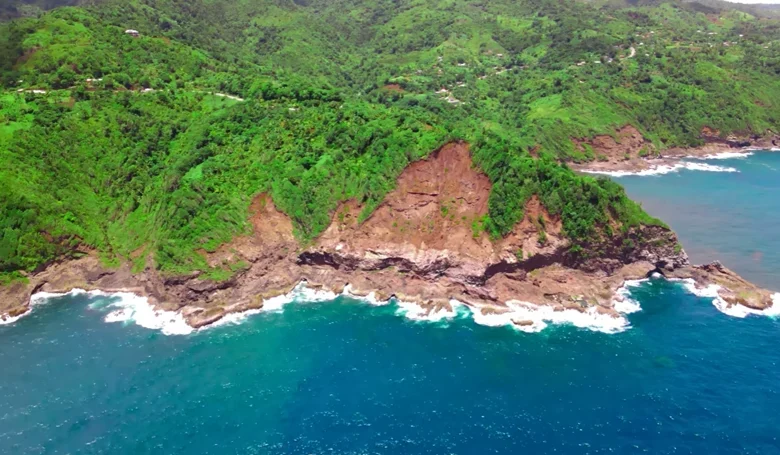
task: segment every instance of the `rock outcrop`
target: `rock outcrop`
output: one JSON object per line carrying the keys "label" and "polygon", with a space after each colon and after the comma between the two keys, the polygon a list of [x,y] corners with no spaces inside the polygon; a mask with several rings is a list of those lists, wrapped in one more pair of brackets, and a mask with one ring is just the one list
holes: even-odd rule
{"label": "rock outcrop", "polygon": [[[286,215],[277,210],[269,196],[260,194],[249,207],[253,234],[239,237],[206,256],[211,266],[243,263],[247,265],[225,282],[202,280],[197,272],[187,276],[165,277],[148,264],[142,273],[132,273],[128,264],[107,270],[94,255],[55,265],[29,278],[29,283],[0,288],[0,312],[17,316],[27,310],[31,294],[40,291],[67,291],[74,288],[128,291],[147,296],[152,304],[161,309],[179,311],[191,327],[199,327],[214,323],[227,314],[261,308],[266,299],[288,293],[301,281],[340,293],[348,283],[353,294],[366,295],[372,292],[380,299],[396,298],[416,303],[429,311],[450,310],[449,299],[456,299],[484,312],[502,312],[507,301],[522,301],[551,306],[556,310],[574,309],[618,316],[612,299],[625,280],[644,277],[655,271],[717,281],[728,288],[750,284],[730,273],[704,268],[691,268],[673,232],[663,227],[639,227],[591,248],[596,252],[586,259],[569,255],[570,243],[562,234],[561,221],[548,213],[536,196],[527,201],[524,218],[507,237],[494,242],[471,226],[487,213],[490,181],[473,167],[466,143],[449,143],[428,158],[411,164],[400,176],[396,187],[366,221],[357,222],[362,208],[355,200],[341,204],[335,212],[331,224],[315,243],[302,249],[293,236],[292,223]],[[757,306],[764,300],[746,299],[738,291],[732,296],[735,303]]]}
{"label": "rock outcrop", "polygon": [[647,157],[656,156],[655,148],[651,141],[645,139],[641,132],[631,125],[626,125],[616,130],[614,136],[608,135],[597,135],[590,139],[584,138],[580,138],[572,140],[576,148],[581,151],[586,151],[586,146],[591,149],[596,160],[606,162],[618,162]]}
{"label": "rock outcrop", "polygon": [[722,135],[720,131],[704,126],[699,135],[702,145],[695,147],[678,147],[659,149],[630,124],[615,130],[614,136],[601,135],[590,138],[576,138],[571,140],[577,149],[584,152],[588,148],[592,149],[594,161],[586,163],[572,164],[573,169],[585,172],[625,172],[638,173],[656,170],[663,167],[672,168],[679,166],[683,158],[704,157],[726,152],[738,152],[746,148],[765,149],[775,149],[780,147],[780,135],[767,129],[763,134]]}

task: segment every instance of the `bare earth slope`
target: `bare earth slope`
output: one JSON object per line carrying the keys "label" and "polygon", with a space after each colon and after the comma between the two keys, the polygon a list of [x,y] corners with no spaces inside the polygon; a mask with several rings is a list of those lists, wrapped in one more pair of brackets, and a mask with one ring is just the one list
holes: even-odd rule
{"label": "bare earth slope", "polygon": [[634,127],[629,124],[615,131],[614,137],[607,135],[596,136],[590,139],[573,139],[574,146],[581,150],[586,145],[592,149],[597,160],[591,162],[571,165],[576,170],[587,172],[614,172],[619,171],[635,173],[657,169],[662,166],[674,166],[680,163],[683,158],[708,156],[726,152],[739,152],[747,148],[756,149],[777,149],[780,145],[780,136],[770,130],[761,135],[751,135],[722,137],[721,132],[704,126],[698,135],[704,145],[690,148],[674,148],[659,150]]}
{"label": "bare earth slope", "polygon": [[[93,255],[52,266],[29,278],[29,283],[0,288],[0,312],[13,317],[27,312],[31,295],[37,291],[60,292],[75,288],[130,291],[147,296],[152,304],[161,309],[180,311],[193,328],[211,324],[227,314],[262,307],[266,299],[287,293],[301,281],[339,293],[349,284],[352,293],[362,296],[373,292],[382,301],[393,296],[432,311],[450,307],[451,298],[462,302],[483,313],[508,312],[506,302],[518,301],[550,306],[557,311],[569,309],[619,316],[614,308],[616,291],[629,279],[643,278],[656,271],[677,278],[694,278],[699,285],[722,285],[721,295],[731,304],[761,309],[771,305],[770,293],[748,283],[720,265],[690,266],[685,252],[678,248],[675,233],[660,227],[639,228],[593,248],[601,253],[587,261],[575,261],[568,256],[569,243],[561,233],[561,221],[551,217],[536,197],[531,198],[525,208],[525,217],[507,237],[494,242],[472,227],[486,212],[491,185],[487,177],[474,168],[466,143],[451,143],[432,153],[428,159],[413,163],[400,175],[396,188],[365,222],[357,222],[361,207],[354,200],[344,203],[335,211],[331,225],[313,245],[302,248],[292,235],[292,223],[264,193],[256,197],[249,210],[254,234],[237,238],[207,256],[211,265],[245,262],[247,266],[228,281],[220,282],[198,279],[198,275],[163,277],[150,265],[142,273],[132,274],[127,263],[118,269],[105,269]],[[638,247],[624,248],[626,236]],[[544,229],[546,240],[540,243],[540,230]]]}

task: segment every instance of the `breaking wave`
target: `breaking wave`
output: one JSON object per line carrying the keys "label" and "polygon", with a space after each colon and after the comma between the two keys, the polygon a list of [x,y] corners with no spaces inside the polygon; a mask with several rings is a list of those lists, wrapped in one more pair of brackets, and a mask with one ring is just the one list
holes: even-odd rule
{"label": "breaking wave", "polygon": [[90,291],[88,295],[106,297],[109,302],[99,301],[90,304],[90,308],[108,308],[112,310],[109,314],[105,316],[104,321],[110,323],[127,323],[132,322],[139,326],[149,329],[161,331],[164,335],[184,335],[192,333],[194,329],[187,324],[182,315],[178,312],[155,309],[149,302],[147,298],[128,292],[106,293],[99,291]]}
{"label": "breaking wave", "polygon": [[[432,311],[415,303],[392,298],[388,300],[379,300],[373,292],[363,296],[354,294],[351,286],[347,285],[341,295],[375,306],[396,305],[396,314],[413,321],[437,322],[470,317],[478,324],[489,326],[510,326],[524,332],[539,332],[551,324],[566,324],[606,333],[619,333],[631,326],[626,318],[601,313],[594,307],[581,311],[574,309],[556,311],[550,306],[517,301],[506,302],[506,308],[498,307],[501,313],[484,313],[481,307],[475,308],[454,299],[449,301],[449,307],[443,306]],[[108,323],[134,324],[148,329],[160,331],[163,335],[186,335],[216,327],[241,324],[251,316],[261,313],[282,311],[284,306],[292,302],[305,303],[332,301],[340,295],[326,290],[310,288],[303,280],[288,294],[266,299],[262,308],[228,314],[214,323],[198,329],[189,326],[181,312],[157,309],[144,297],[128,292],[86,291],[82,289],[75,289],[67,293],[37,293],[31,297],[31,309],[56,297],[83,295],[101,298],[89,303],[90,309],[109,311],[102,319]],[[641,282],[628,282],[618,292],[619,296],[615,302],[615,309],[623,315],[641,310],[639,304],[630,298],[627,288]],[[17,321],[20,316],[2,322],[8,324]]]}
{"label": "breaking wave", "polygon": [[697,162],[681,162],[673,165],[662,165],[639,171],[612,171],[589,169],[581,171],[583,172],[593,174],[608,175],[614,177],[639,176],[654,176],[663,175],[679,171],[685,169],[695,171],[720,172],[733,173],[739,172],[736,168],[732,167],[720,166]]}
{"label": "breaking wave", "polygon": [[409,319],[417,321],[439,322],[439,321],[456,318],[461,313],[457,310],[461,308],[465,309],[464,305],[456,300],[452,299],[449,302],[450,308],[443,307],[433,311],[429,311],[413,302],[408,302],[397,300],[395,302],[398,307],[396,314],[401,315]]}
{"label": "breaking wave", "polygon": [[[626,316],[642,310],[640,304],[632,296],[631,289],[646,283],[649,279],[627,280],[617,291],[613,300],[613,307],[618,316],[601,311],[598,306],[582,310],[568,308],[555,310],[552,306],[514,300],[506,302],[505,306],[485,307],[474,307],[453,299],[449,300],[449,307],[442,306],[433,310],[417,304],[396,299],[379,300],[373,292],[363,296],[355,294],[348,284],[340,295],[328,290],[309,288],[303,280],[289,293],[264,300],[263,308],[228,314],[211,325],[197,329],[189,326],[180,312],[155,309],[146,298],[129,292],[86,291],[82,289],[75,289],[67,293],[36,293],[31,298],[30,309],[22,315],[0,321],[0,324],[10,324],[33,311],[35,307],[58,297],[82,295],[101,298],[90,303],[89,308],[109,311],[103,318],[106,323],[134,324],[152,330],[158,330],[165,335],[186,335],[216,327],[241,324],[251,316],[262,313],[282,311],[285,305],[295,302],[302,304],[331,301],[342,295],[375,306],[396,305],[395,313],[413,321],[437,322],[469,317],[477,324],[487,326],[509,326],[519,331],[531,333],[539,332],[551,325],[568,325],[609,334],[619,333],[631,328],[630,323]],[[738,305],[730,305],[718,295],[719,285],[697,288],[693,279],[673,280],[680,283],[685,290],[699,297],[711,299],[714,306],[723,313],[733,317],[743,318],[749,315],[780,316],[780,292],[772,296],[773,306],[766,310],[757,310]]]}
{"label": "breaking wave", "polygon": [[711,154],[706,155],[698,157],[696,156],[691,156],[687,158],[705,160],[714,160],[737,159],[741,159],[746,158],[753,155],[755,153],[745,150],[747,151],[733,152],[722,152]]}
{"label": "breaking wave", "polygon": [[508,325],[520,331],[531,333],[539,332],[547,328],[549,324],[562,325],[572,325],[577,327],[610,334],[622,332],[630,327],[629,321],[624,317],[615,317],[611,315],[599,313],[597,307],[591,307],[584,311],[569,309],[557,311],[552,307],[547,305],[538,305],[528,302],[510,301],[505,304],[509,308],[508,312],[486,314],[480,311],[472,311],[473,319],[477,324],[489,326],[501,326]]}
{"label": "breaking wave", "polygon": [[702,288],[697,288],[694,279],[684,279],[682,280],[672,280],[680,282],[686,291],[699,297],[711,299],[712,304],[721,312],[732,317],[744,318],[750,315],[773,316],[780,316],[780,293],[776,293],[772,295],[772,306],[764,310],[758,310],[746,307],[742,305],[731,305],[718,295],[718,291],[721,287],[715,283]]}
{"label": "breaking wave", "polygon": [[69,293],[58,293],[40,292],[31,296],[28,310],[19,315],[11,317],[8,316],[0,317],[0,325],[9,325],[14,323],[26,316],[27,316],[33,311],[35,307],[49,302],[53,298],[63,297],[67,295],[71,295],[86,294],[87,292],[81,289],[75,289]]}

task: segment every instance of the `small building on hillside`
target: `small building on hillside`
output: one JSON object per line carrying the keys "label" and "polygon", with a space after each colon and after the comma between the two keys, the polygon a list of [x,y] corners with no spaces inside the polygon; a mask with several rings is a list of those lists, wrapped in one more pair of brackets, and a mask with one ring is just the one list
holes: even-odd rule
{"label": "small building on hillside", "polygon": [[125,33],[133,37],[139,37],[140,35],[140,33],[136,30],[132,29],[128,29],[124,31],[126,32]]}

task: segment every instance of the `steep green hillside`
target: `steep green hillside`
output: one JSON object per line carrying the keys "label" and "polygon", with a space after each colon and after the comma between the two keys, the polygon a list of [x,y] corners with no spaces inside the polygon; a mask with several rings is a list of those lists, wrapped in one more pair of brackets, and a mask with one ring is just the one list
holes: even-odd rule
{"label": "steep green hillside", "polygon": [[[657,223],[626,197],[621,187],[609,181],[576,175],[560,162],[595,160],[591,151],[576,149],[570,139],[610,133],[631,123],[659,148],[700,144],[699,133],[704,125],[728,134],[777,130],[780,119],[780,22],[733,10],[706,14],[671,4],[618,8],[563,1],[366,0],[254,1],[108,0],[77,8],[59,8],[37,17],[21,18],[0,25],[0,272],[6,281],[79,249],[96,248],[108,261],[152,259],[163,272],[176,273],[208,269],[202,254],[247,230],[246,209],[253,195],[267,190],[295,223],[297,236],[305,243],[324,230],[338,202],[354,197],[365,203],[364,217],[383,199],[404,167],[448,141],[462,138],[471,144],[475,162],[493,181],[489,216],[477,227],[496,237],[506,234],[520,218],[527,198],[536,193],[551,212],[560,216],[576,251],[613,231],[613,227]],[[139,30],[139,38],[126,34],[125,29]]]}

